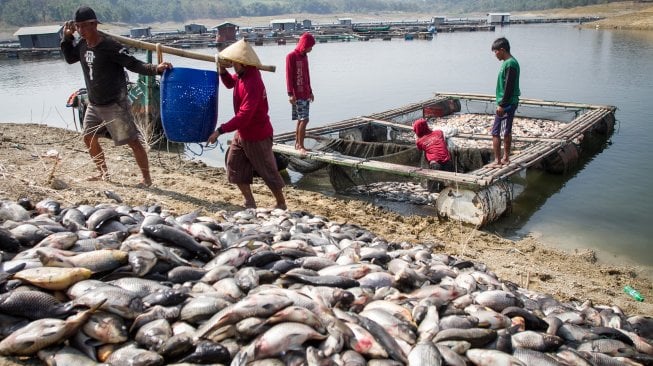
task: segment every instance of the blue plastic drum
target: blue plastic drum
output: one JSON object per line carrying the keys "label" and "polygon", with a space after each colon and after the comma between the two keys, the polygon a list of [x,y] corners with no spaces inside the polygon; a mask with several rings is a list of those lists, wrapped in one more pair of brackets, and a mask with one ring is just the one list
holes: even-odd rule
{"label": "blue plastic drum", "polygon": [[161,118],[164,132],[168,140],[173,142],[192,143],[205,142],[216,127],[218,110],[217,103],[218,99],[218,77],[217,72],[187,68],[176,67],[165,71],[161,80],[160,96],[161,100]]}

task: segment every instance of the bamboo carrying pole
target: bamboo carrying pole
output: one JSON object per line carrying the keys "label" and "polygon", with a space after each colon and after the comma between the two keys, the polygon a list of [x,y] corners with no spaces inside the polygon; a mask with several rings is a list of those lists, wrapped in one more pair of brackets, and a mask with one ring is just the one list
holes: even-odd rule
{"label": "bamboo carrying pole", "polygon": [[[201,54],[168,46],[151,43],[122,36],[111,34],[104,32],[99,32],[106,36],[111,37],[122,43],[130,46],[147,50],[166,53],[183,57],[215,63],[216,59],[214,55]],[[257,65],[256,67],[260,70],[272,72],[276,72],[276,66],[272,65]],[[221,60],[221,59],[218,53],[218,59]]]}

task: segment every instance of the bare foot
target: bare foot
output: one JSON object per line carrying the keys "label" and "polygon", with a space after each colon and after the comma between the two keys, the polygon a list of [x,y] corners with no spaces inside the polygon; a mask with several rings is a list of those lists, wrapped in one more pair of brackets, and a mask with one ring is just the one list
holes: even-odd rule
{"label": "bare foot", "polygon": [[285,204],[278,204],[274,206],[274,210],[275,209],[287,210],[287,205]]}
{"label": "bare foot", "polygon": [[502,165],[506,165],[510,164],[510,162],[509,158],[503,158],[501,162]]}
{"label": "bare foot", "polygon": [[257,207],[256,203],[254,202],[245,202],[244,205],[245,208],[248,209],[256,209]]}
{"label": "bare foot", "polygon": [[304,148],[300,147],[295,149],[298,150],[300,154],[304,155],[306,154],[308,150]]}
{"label": "bare foot", "polygon": [[136,186],[136,188],[147,188],[151,186],[152,184],[151,180],[150,182],[140,181]]}
{"label": "bare foot", "polygon": [[488,168],[498,168],[502,166],[502,163],[497,161],[498,162],[493,162],[487,165]]}

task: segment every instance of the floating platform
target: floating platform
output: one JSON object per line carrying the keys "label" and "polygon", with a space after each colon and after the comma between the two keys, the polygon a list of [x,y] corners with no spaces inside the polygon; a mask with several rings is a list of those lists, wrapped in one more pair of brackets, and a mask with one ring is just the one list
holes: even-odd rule
{"label": "floating platform", "polygon": [[[305,173],[316,167],[326,167],[346,178],[337,180],[331,176],[331,183],[337,191],[344,187],[342,181],[352,184],[368,183],[372,180],[436,182],[445,187],[438,194],[436,205],[439,215],[479,226],[492,222],[509,211],[514,195],[510,180],[529,169],[542,169],[552,173],[564,173],[576,168],[579,157],[597,150],[590,148],[596,141],[603,142],[610,137],[614,129],[616,107],[521,98],[513,129],[511,163],[498,167],[491,167],[486,164],[493,161],[490,130],[494,115],[495,103],[493,95],[450,93],[438,93],[433,98],[387,111],[353,118],[306,130],[307,142],[314,140],[315,148],[303,155],[294,149],[294,132],[274,136],[273,151],[290,159],[289,170],[299,166],[298,172]],[[431,127],[450,131],[449,149],[456,168],[455,172],[430,170],[415,147],[412,121],[422,117],[427,118]],[[529,126],[520,130],[519,125]]]}

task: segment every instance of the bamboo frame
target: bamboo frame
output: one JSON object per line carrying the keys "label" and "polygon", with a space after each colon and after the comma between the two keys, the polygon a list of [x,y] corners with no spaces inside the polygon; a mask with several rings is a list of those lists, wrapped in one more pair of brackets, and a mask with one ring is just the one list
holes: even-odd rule
{"label": "bamboo frame", "polygon": [[[208,61],[216,64],[216,59],[215,55],[206,55],[159,44],[155,44],[122,36],[111,34],[104,32],[99,32],[108,37],[110,37],[124,44],[134,47],[161,53],[161,52],[183,57],[204,61]],[[272,65],[254,65],[260,70],[271,72],[276,72],[276,66]],[[225,60],[218,55],[218,61]]]}
{"label": "bamboo frame", "polygon": [[[584,134],[605,118],[616,111],[616,107],[562,102],[555,102],[533,99],[521,99],[519,104],[572,109],[576,109],[584,111],[551,137],[524,137],[514,136],[512,140],[533,143],[511,156],[511,163],[500,167],[491,167],[485,166],[467,173],[454,173],[407,166],[334,153],[316,152],[301,153],[284,143],[295,139],[294,132],[285,133],[275,136],[273,150],[281,154],[356,168],[386,172],[404,176],[439,180],[448,185],[454,183],[473,190],[479,190],[496,182],[507,178],[538,163],[566,145],[574,143],[574,139]],[[494,96],[478,94],[437,93],[434,97],[424,101],[367,116],[356,117],[346,120],[307,130],[307,137],[328,134],[359,127],[369,124],[377,124],[404,130],[412,130],[412,126],[405,125],[385,120],[419,111],[425,105],[453,98],[494,102]],[[491,135],[471,134],[458,134],[454,137],[473,139],[490,139]]]}

